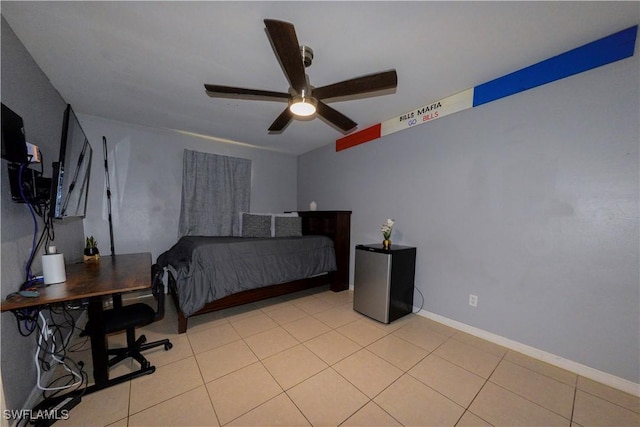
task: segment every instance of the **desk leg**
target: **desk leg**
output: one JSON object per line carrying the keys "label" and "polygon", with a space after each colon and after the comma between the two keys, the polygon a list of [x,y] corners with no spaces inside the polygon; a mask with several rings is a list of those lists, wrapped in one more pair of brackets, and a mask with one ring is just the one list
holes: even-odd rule
{"label": "desk leg", "polygon": [[[92,325],[91,343],[93,367],[93,372],[95,384],[84,390],[83,394],[87,394],[128,381],[143,375],[151,374],[156,370],[155,366],[149,366],[130,373],[109,379],[109,358],[107,353],[108,347],[107,337],[104,331],[104,317],[103,302],[101,297],[89,298],[88,315]],[[115,304],[122,303],[116,300],[121,297],[115,294],[116,299]]]}
{"label": "desk leg", "polygon": [[108,371],[107,338],[104,332],[104,323],[102,297],[94,297],[89,300],[88,312],[88,316],[92,326],[91,343],[93,367],[93,372],[95,383],[98,388],[102,388],[108,383],[109,377]]}

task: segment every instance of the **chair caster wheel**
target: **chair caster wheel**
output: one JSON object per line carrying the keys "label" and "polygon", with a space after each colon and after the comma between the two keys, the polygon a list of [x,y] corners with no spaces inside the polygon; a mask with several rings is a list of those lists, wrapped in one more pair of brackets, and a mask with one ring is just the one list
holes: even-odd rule
{"label": "chair caster wheel", "polygon": [[145,361],[145,362],[141,364],[142,369],[148,369],[151,365],[149,361]]}
{"label": "chair caster wheel", "polygon": [[165,351],[167,351],[171,349],[172,347],[173,349],[173,344],[169,342],[170,343],[165,344],[164,349],[165,347]]}

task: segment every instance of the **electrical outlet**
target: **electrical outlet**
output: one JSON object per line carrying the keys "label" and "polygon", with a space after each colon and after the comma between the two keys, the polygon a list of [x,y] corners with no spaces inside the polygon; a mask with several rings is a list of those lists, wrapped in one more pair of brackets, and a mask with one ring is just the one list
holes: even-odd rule
{"label": "electrical outlet", "polygon": [[469,297],[469,305],[473,307],[477,307],[478,301],[478,296],[476,295],[470,294]]}

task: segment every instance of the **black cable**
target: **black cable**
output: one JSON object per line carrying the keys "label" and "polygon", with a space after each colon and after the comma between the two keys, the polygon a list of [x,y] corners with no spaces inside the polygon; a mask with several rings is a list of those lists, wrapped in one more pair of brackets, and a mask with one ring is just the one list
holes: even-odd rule
{"label": "black cable", "polygon": [[424,301],[424,297],[422,293],[418,288],[414,286],[415,291],[417,291],[420,295],[422,300],[420,308],[418,308],[418,310],[413,312],[413,313],[417,313],[421,311],[423,309],[425,300]]}
{"label": "black cable", "polygon": [[[43,202],[38,198],[38,194],[37,187],[34,187],[32,196],[33,206],[35,211],[38,216],[42,217],[44,207]],[[40,162],[40,176],[44,176],[44,157],[41,150],[37,148],[39,154]]]}
{"label": "black cable", "polygon": [[[21,285],[20,290],[26,289],[30,287],[34,284],[33,277],[31,273],[31,267],[35,258],[41,247],[44,239],[47,243],[54,238],[53,227],[53,220],[49,218],[48,211],[49,201],[46,200],[40,203],[31,203],[37,200],[36,188],[32,188],[31,194],[26,194],[22,174],[29,163],[24,163],[20,165],[18,175],[19,179],[18,183],[22,200],[27,204],[34,222],[34,237],[32,243],[32,249],[29,257],[25,265],[25,282]],[[37,242],[36,237],[38,233],[38,228],[36,215],[43,219],[44,227]],[[41,156],[43,154],[38,150]],[[41,169],[43,168],[41,161]],[[28,161],[32,158],[31,156]]]}
{"label": "black cable", "polygon": [[43,206],[44,206],[43,215],[44,229],[46,230],[45,247],[48,247],[50,242],[55,240],[54,219],[50,214],[51,208],[50,202],[46,201]]}
{"label": "black cable", "polygon": [[28,260],[25,266],[25,281],[31,281],[31,272],[30,268],[34,257],[36,252],[36,240],[38,232],[38,225],[35,212],[33,208],[29,199],[25,193],[25,190],[23,180],[23,173],[28,163],[21,163],[18,173],[18,181],[20,193],[22,199],[27,205],[31,214],[33,221],[34,225],[34,229],[32,243],[32,247],[30,255]]}
{"label": "black cable", "polygon": [[[18,331],[22,336],[27,337],[31,335],[37,328],[37,321],[39,310],[37,309],[30,309],[26,310],[13,310],[12,312],[16,318]],[[26,331],[23,331],[22,324],[23,322],[25,325]]]}
{"label": "black cable", "polygon": [[91,350],[91,347],[84,348],[87,343],[89,343],[89,336],[85,336],[83,340],[69,347],[67,350],[70,353],[77,353]]}
{"label": "black cable", "polygon": [[[64,363],[71,363],[77,374],[81,376],[81,380],[72,391],[68,391],[77,379],[72,373],[68,373],[53,379],[46,386],[47,388],[60,387],[69,387],[66,389],[56,390],[47,395],[46,391],[43,391],[44,400],[53,398],[64,392],[66,394],[74,392],[83,387],[85,387],[81,395],[83,395],[88,385],[88,375],[84,370],[84,363],[80,362],[76,363],[73,359],[66,358]],[[66,384],[55,384],[66,380]]]}
{"label": "black cable", "polygon": [[[57,347],[53,349],[53,353],[57,354],[60,353],[64,356],[66,355],[66,349],[68,346],[72,337],[73,332],[76,328],[75,326],[76,322],[72,315],[67,310],[64,306],[60,307],[52,306],[49,309],[50,315],[49,320],[53,327],[52,336],[54,340],[61,346],[59,350]],[[63,334],[62,328],[71,329],[65,338]],[[61,316],[62,318],[60,322],[55,316]],[[58,336],[58,340],[55,339],[56,334]]]}
{"label": "black cable", "polygon": [[[69,348],[77,327],[75,318],[69,309],[65,306],[52,305],[48,307],[50,315],[46,325],[49,332],[45,337],[45,342],[38,341],[39,350],[38,357],[38,362],[42,371],[49,371],[53,368],[63,365],[67,372],[51,380],[43,387],[42,394],[44,400],[50,399],[62,393],[74,392],[83,387],[82,395],[88,386],[88,376],[84,370],[84,363],[75,361],[68,356]],[[40,323],[37,330],[42,333]],[[52,388],[60,388],[56,390],[46,390]],[[77,381],[75,388],[71,389]]]}
{"label": "black cable", "polygon": [[[44,225],[45,225],[41,232],[40,236],[37,243],[35,247],[35,253],[38,253],[39,250],[42,246],[43,241],[49,241],[49,225],[45,220]],[[28,270],[30,271],[32,263],[33,263],[34,257],[31,257],[28,262]],[[26,282],[29,286],[33,284],[31,281],[27,281],[29,282]],[[44,238],[47,237],[46,239]]]}
{"label": "black cable", "polygon": [[38,147],[37,151],[38,150],[40,160],[41,170],[41,175],[44,175],[44,155],[43,155],[41,150]]}

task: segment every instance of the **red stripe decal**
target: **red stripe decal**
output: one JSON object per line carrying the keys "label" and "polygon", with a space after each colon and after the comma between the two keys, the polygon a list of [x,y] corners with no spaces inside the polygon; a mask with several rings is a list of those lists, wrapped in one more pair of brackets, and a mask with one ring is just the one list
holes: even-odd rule
{"label": "red stripe decal", "polygon": [[381,134],[381,124],[379,123],[368,128],[362,130],[355,133],[336,140],[336,152],[353,147],[360,144],[371,141],[375,139],[380,138]]}

